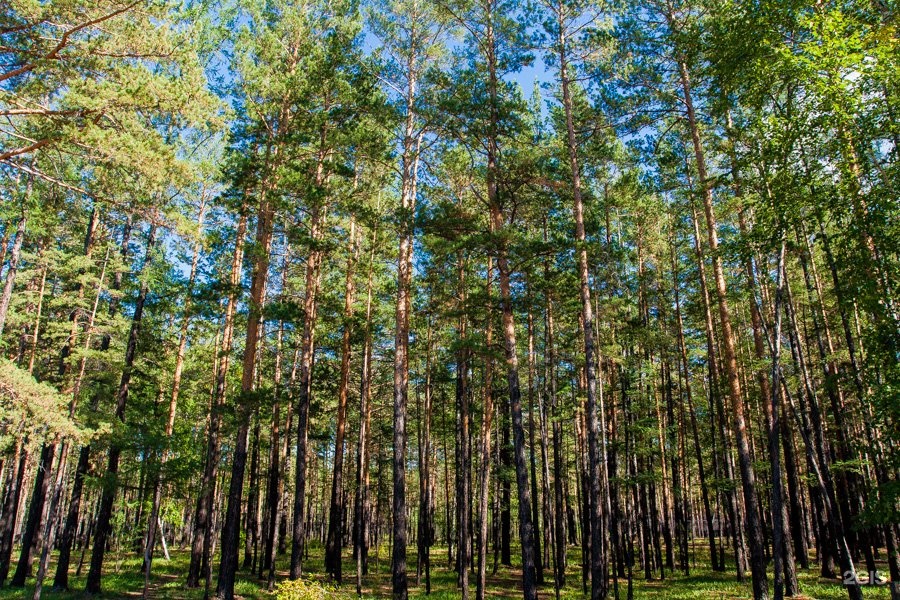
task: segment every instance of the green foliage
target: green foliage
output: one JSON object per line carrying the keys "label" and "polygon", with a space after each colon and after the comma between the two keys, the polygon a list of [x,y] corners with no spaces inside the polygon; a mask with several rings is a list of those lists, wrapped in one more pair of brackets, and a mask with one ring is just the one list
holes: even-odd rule
{"label": "green foliage", "polygon": [[[698,457],[706,462],[706,484],[724,508],[741,483],[727,472],[734,451],[721,350],[724,338],[712,260],[721,260],[762,512],[768,511],[771,483],[761,382],[769,375],[775,256],[783,239],[796,332],[783,325],[782,371],[794,405],[782,408],[805,501],[819,485],[807,464],[803,419],[814,405],[823,415],[822,453],[838,484],[854,479],[851,529],[897,522],[900,318],[895,289],[900,276],[898,41],[896,20],[885,2],[665,0],[514,2],[510,0],[229,0],[223,1],[12,0],[0,19],[0,178],[0,280],[12,290],[0,351],[0,454],[7,457],[17,440],[94,439],[81,516],[86,519],[103,483],[118,482],[107,589],[132,593],[142,585],[131,546],[144,532],[152,482],[161,481],[163,522],[170,528],[194,514],[203,465],[219,458],[218,490],[227,491],[237,423],[253,425],[245,494],[259,492],[258,516],[273,514],[265,499],[271,457],[287,452],[281,472],[288,502],[294,480],[298,388],[309,276],[317,277],[309,430],[310,521],[318,532],[331,483],[344,332],[351,332],[343,500],[352,518],[364,351],[370,349],[370,511],[380,545],[389,521],[398,236],[413,227],[414,263],[409,379],[409,502],[415,513],[426,392],[431,394],[432,511],[439,545],[452,535],[458,418],[455,396],[459,353],[467,351],[473,448],[492,393],[495,452],[508,439],[507,374],[494,256],[508,255],[525,419],[534,426],[536,508],[547,512],[556,480],[575,506],[584,477],[584,350],[569,146],[575,146],[582,183],[588,272],[607,429],[603,447],[617,453],[610,478],[630,511],[652,486],[666,504],[674,460],[683,475],[694,521],[699,523]],[[635,582],[635,598],[744,597],[748,588],[706,568],[701,559],[692,576]],[[129,377],[124,423],[115,418],[136,299],[148,290]],[[252,390],[240,392],[248,315],[263,315]],[[280,583],[279,599],[341,598],[342,590],[307,580]],[[561,473],[537,468],[541,434],[560,424]],[[457,598],[456,577],[434,558],[435,598]],[[178,597],[186,561],[177,553],[157,591]],[[262,307],[249,304],[253,265],[268,252]],[[801,573],[806,596],[840,598],[844,589]],[[519,572],[502,567],[488,591],[512,598]],[[711,255],[702,202],[709,197],[717,220],[718,256]],[[123,451],[118,478],[105,476],[101,456],[113,443]],[[561,105],[561,62],[566,64],[572,108],[572,138]],[[491,469],[491,503],[514,470],[498,461]],[[22,218],[28,222],[17,271],[8,253]],[[577,598],[580,555],[572,554],[566,598]],[[209,424],[220,418],[219,456],[207,457]],[[249,576],[236,584],[241,596],[271,597]],[[385,562],[372,562],[369,590],[382,593]],[[253,234],[268,215],[274,232],[268,249]],[[357,295],[344,315],[348,263]],[[233,311],[232,340],[223,345],[225,310]],[[491,227],[489,208],[500,208],[502,227]],[[168,436],[169,403],[176,398],[174,428]],[[248,507],[241,539],[247,541],[253,512]],[[156,247],[147,253],[149,230],[157,232]],[[415,211],[398,208],[413,195]]]}
{"label": "green foliage", "polygon": [[0,429],[15,435],[3,435],[4,444],[10,444],[18,437],[23,437],[35,442],[42,440],[50,441],[59,438],[68,438],[74,441],[85,439],[85,432],[68,416],[68,399],[51,385],[36,381],[32,375],[5,358],[0,358]]}
{"label": "green foliage", "polygon": [[351,598],[351,594],[340,592],[338,588],[302,579],[281,581],[277,586],[276,594],[277,600],[339,600],[342,598]]}

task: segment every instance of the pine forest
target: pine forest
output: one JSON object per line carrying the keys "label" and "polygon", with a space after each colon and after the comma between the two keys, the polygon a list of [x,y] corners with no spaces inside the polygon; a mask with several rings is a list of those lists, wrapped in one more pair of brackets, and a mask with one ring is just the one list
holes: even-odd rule
{"label": "pine forest", "polygon": [[88,598],[334,600],[389,598],[395,600],[900,599],[900,55],[900,3],[887,0],[0,0],[0,600]]}

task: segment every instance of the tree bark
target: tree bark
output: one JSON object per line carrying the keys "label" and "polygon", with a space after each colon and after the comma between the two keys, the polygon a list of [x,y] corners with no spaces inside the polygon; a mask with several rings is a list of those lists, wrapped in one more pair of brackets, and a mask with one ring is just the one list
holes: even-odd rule
{"label": "tree bark", "polygon": [[350,235],[351,250],[347,260],[345,279],[344,323],[342,335],[340,377],[338,392],[338,403],[333,470],[328,529],[325,552],[325,563],[326,572],[331,574],[338,585],[342,584],[342,570],[341,551],[343,536],[342,526],[344,509],[343,493],[343,473],[344,443],[349,383],[351,352],[351,342],[353,307],[355,291],[354,280],[354,269],[359,250],[356,235],[355,221],[351,218]]}
{"label": "tree bark", "polygon": [[[118,441],[113,440],[109,449],[94,537],[90,566],[86,583],[86,593],[98,595],[101,591],[101,576],[107,542],[112,530],[111,524],[112,510],[118,485],[118,471],[122,448]],[[149,292],[149,283],[144,279],[141,283],[133,314],[127,343],[123,369],[116,397],[115,418],[122,424],[126,422],[125,413],[130,387],[131,378],[137,351],[137,347],[145,303]],[[138,277],[142,276],[150,263],[156,242],[156,222],[151,222],[146,248],[146,254]]]}
{"label": "tree bark", "polygon": [[586,418],[588,450],[588,474],[590,497],[590,511],[591,550],[590,563],[592,600],[599,600],[607,596],[607,560],[604,544],[605,529],[602,525],[601,492],[600,486],[602,465],[604,460],[600,453],[599,440],[599,426],[597,414],[597,382],[594,331],[594,319],[591,301],[589,270],[584,219],[581,178],[568,67],[567,43],[563,37],[563,27],[559,26],[559,72],[565,116],[567,149],[572,180],[573,210],[575,225],[575,238],[579,277],[586,379]]}
{"label": "tree bark", "polygon": [[26,578],[31,575],[34,552],[40,538],[41,526],[45,503],[50,483],[49,472],[52,467],[56,446],[51,443],[45,443],[42,447],[34,482],[34,486],[26,524],[21,540],[21,548],[20,555],[14,575],[10,582],[10,587],[24,587]]}
{"label": "tree bark", "polygon": [[541,539],[538,494],[538,470],[536,464],[535,450],[536,446],[535,439],[535,389],[534,326],[532,312],[530,308],[527,317],[527,389],[529,404],[529,459],[531,474],[532,520],[534,529],[536,583],[544,584],[543,569],[543,558],[541,548]]}
{"label": "tree bark", "polygon": [[[260,562],[259,576],[262,577],[267,569],[267,587],[269,592],[274,588],[276,553],[278,546],[279,526],[284,516],[282,500],[285,476],[282,471],[290,435],[281,436],[281,406],[284,394],[282,384],[284,321],[280,321],[277,335],[273,383],[274,383],[274,400],[273,404],[266,502],[268,509],[264,530],[263,558]],[[291,262],[291,248],[286,242],[282,267],[281,292],[284,296],[289,292],[288,283],[288,273]],[[292,384],[296,373],[298,351],[295,351],[291,374]],[[287,411],[287,430],[289,430],[292,413],[290,402]]]}
{"label": "tree bark", "polygon": [[354,536],[356,563],[356,592],[359,597],[362,593],[362,579],[367,570],[368,532],[368,489],[369,475],[368,467],[369,457],[368,453],[369,401],[371,386],[372,338],[372,310],[374,257],[377,244],[377,230],[374,229],[368,271],[366,301],[366,314],[360,383],[360,417],[357,453],[356,492],[354,516]]}
{"label": "tree bark", "polygon": [[725,368],[733,417],[734,432],[740,467],[745,510],[745,521],[750,553],[750,566],[755,600],[766,600],[769,594],[766,576],[763,535],[760,523],[755,489],[756,483],[750,450],[733,333],[724,271],[719,250],[717,223],[714,211],[712,188],[707,174],[705,158],[693,103],[690,80],[686,64],[683,60],[678,60],[679,72],[704,208],[721,327]]}
{"label": "tree bark", "polygon": [[684,391],[691,423],[691,428],[701,490],[701,497],[709,542],[710,563],[714,571],[719,569],[719,562],[713,523],[713,517],[705,468],[696,415],[694,408],[687,351],[684,336],[684,326],[681,309],[677,258],[675,252],[674,245],[670,243],[673,275],[674,298],[675,302],[676,334],[679,348],[683,378]]}
{"label": "tree bark", "polygon": [[[534,533],[531,518],[531,501],[526,460],[524,428],[521,405],[515,326],[512,303],[509,266],[505,248],[496,249],[496,259],[499,275],[503,321],[504,344],[509,392],[509,404],[513,435],[514,458],[519,505],[519,532],[522,548],[523,592],[525,600],[536,600],[537,596],[534,551]],[[498,203],[496,183],[489,174],[488,183],[489,195],[492,188],[494,197],[491,206],[491,217],[494,230],[499,233],[504,227],[503,219]],[[491,173],[491,160],[489,156],[489,173]]]}
{"label": "tree bark", "polygon": [[430,561],[430,547],[433,542],[431,482],[431,472],[432,450],[431,441],[432,385],[431,375],[432,365],[432,327],[430,319],[427,326],[424,383],[424,405],[421,417],[422,424],[419,434],[419,451],[420,483],[419,487],[420,497],[418,532],[418,545],[419,567],[417,575],[424,571],[425,579],[426,595],[431,594]]}
{"label": "tree bark", "polygon": [[242,364],[241,395],[236,408],[238,428],[233,454],[232,470],[221,540],[221,551],[217,595],[222,600],[233,600],[235,577],[238,566],[238,551],[240,531],[240,518],[251,418],[254,407],[250,395],[254,388],[255,370],[262,320],[262,311],[266,288],[273,230],[274,208],[267,194],[267,187],[262,190],[259,208],[255,238],[254,261],[249,300],[249,310]]}
{"label": "tree bark", "polygon": [[467,600],[469,596],[470,533],[469,510],[471,499],[471,490],[469,486],[469,475],[471,463],[470,440],[469,381],[470,351],[467,345],[467,329],[465,275],[465,261],[462,252],[458,253],[457,292],[459,318],[457,328],[458,345],[456,360],[456,384],[455,388],[457,415],[456,506],[457,529],[456,533],[457,549],[457,582],[462,600]]}
{"label": "tree bark", "polygon": [[[10,254],[10,259],[0,300],[0,340],[2,338],[9,305],[15,281],[26,231],[27,215],[24,210],[18,221],[14,242]],[[30,196],[31,183],[29,181],[29,191],[28,195]],[[2,267],[2,262],[0,262],[0,267]]]}
{"label": "tree bark", "polygon": [[[769,445],[769,455],[771,466],[771,494],[773,527],[774,600],[783,600],[785,589],[785,564],[787,556],[785,549],[783,499],[779,442],[779,387],[778,382],[781,345],[781,309],[783,294],[784,265],[786,245],[783,237],[778,259],[776,293],[774,309],[774,327],[771,376],[772,380],[771,392],[765,385],[762,392],[770,392],[769,397],[763,396],[763,402],[770,402],[770,408],[767,412]],[[755,335],[759,318],[754,300],[752,307]],[[748,265],[748,276],[753,280],[752,266]]]}
{"label": "tree bark", "polygon": [[[42,548],[33,596],[33,600],[40,600],[44,581],[49,563],[50,552],[55,544],[55,539],[58,522],[57,513],[62,496],[67,473],[67,463],[71,440],[62,438],[58,433],[53,443],[58,449],[58,460],[56,470],[56,479],[47,510],[45,529],[43,535],[44,544]],[[79,369],[71,389],[66,391],[71,395],[68,412],[68,419],[74,423],[81,386],[84,380],[87,358],[86,354],[90,347],[94,325],[101,298],[109,253],[108,250],[104,258],[91,313],[86,326],[87,333],[84,344],[83,354],[79,362]]]}
{"label": "tree bark", "polygon": [[[557,598],[561,589],[565,587],[567,558],[566,506],[564,489],[565,469],[562,453],[562,426],[557,394],[557,364],[552,293],[549,288],[546,293],[546,347],[545,365],[552,424],[554,478],[554,507],[555,569],[555,585]],[[549,279],[548,270],[545,266],[545,276]]]}
{"label": "tree bark", "polygon": [[144,561],[145,578],[143,595],[146,596],[148,590],[158,521],[160,521],[159,511],[162,498],[162,473],[170,454],[170,441],[173,434],[178,400],[181,386],[188,336],[188,331],[192,317],[192,305],[195,282],[202,244],[203,225],[206,206],[205,194],[201,199],[197,217],[197,237],[193,247],[191,265],[186,290],[175,365],[165,430],[166,445],[161,455],[157,473],[155,474],[152,486],[153,490],[152,503],[147,532],[147,542],[145,546]]}
{"label": "tree bark", "polygon": [[852,582],[845,587],[851,600],[861,600],[862,594],[849,548],[846,539],[846,528],[841,515],[835,493],[834,482],[828,455],[825,448],[825,437],[821,415],[818,404],[801,349],[801,343],[790,282],[786,275],[785,287],[787,303],[786,307],[789,326],[789,339],[793,359],[800,373],[801,387],[798,397],[801,403],[799,415],[809,463],[817,479],[822,492],[822,498],[827,525],[832,543],[837,546],[837,557],[843,578]]}
{"label": "tree bark", "polygon": [[201,576],[205,580],[208,588],[211,574],[210,563],[212,539],[212,521],[216,492],[221,443],[220,438],[220,429],[226,394],[226,380],[230,363],[234,331],[234,322],[237,305],[241,294],[240,285],[243,261],[247,219],[246,213],[242,212],[239,217],[235,235],[235,244],[228,287],[228,300],[223,321],[222,338],[220,356],[216,358],[214,391],[209,413],[209,419],[207,427],[207,442],[206,461],[200,484],[194,521],[191,557],[187,578],[187,588],[199,587]]}
{"label": "tree bark", "polygon": [[[317,244],[321,239],[325,216],[326,208],[317,203],[311,209],[309,234],[313,244],[308,257],[305,278],[304,319],[300,350],[300,376],[297,388],[298,397],[297,404],[298,423],[297,428],[297,445],[290,568],[290,579],[298,579],[302,573],[302,562],[305,538],[304,523],[306,503],[307,432],[309,419],[309,409],[315,349],[315,337],[321,264],[325,252]],[[326,156],[325,143],[325,131],[322,131],[315,181],[318,188],[324,186],[326,179],[324,161]]]}
{"label": "tree bark", "polygon": [[479,466],[478,483],[479,494],[478,505],[478,521],[477,544],[478,552],[476,578],[476,600],[484,600],[486,591],[487,554],[488,546],[488,518],[491,459],[491,431],[494,413],[493,400],[493,361],[491,357],[493,342],[493,331],[494,311],[492,310],[493,262],[492,258],[488,256],[486,284],[487,312],[485,330],[485,340],[486,348],[484,372],[484,400],[479,452],[481,459]]}

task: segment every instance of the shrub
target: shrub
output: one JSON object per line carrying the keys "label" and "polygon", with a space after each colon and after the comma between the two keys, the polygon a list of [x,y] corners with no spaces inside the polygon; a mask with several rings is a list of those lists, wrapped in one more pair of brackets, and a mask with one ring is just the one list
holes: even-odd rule
{"label": "shrub", "polygon": [[280,582],[277,586],[276,594],[278,600],[338,600],[349,597],[332,586],[325,585],[315,582],[298,579],[296,580],[287,580]]}

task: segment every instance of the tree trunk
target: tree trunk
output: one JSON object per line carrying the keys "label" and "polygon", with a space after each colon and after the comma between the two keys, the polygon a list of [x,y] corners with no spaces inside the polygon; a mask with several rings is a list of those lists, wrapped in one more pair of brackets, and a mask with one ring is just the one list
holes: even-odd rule
{"label": "tree trunk", "polygon": [[469,579],[470,551],[469,539],[470,535],[469,510],[471,499],[471,490],[469,486],[469,476],[471,456],[470,443],[469,384],[469,368],[470,350],[466,347],[467,331],[465,280],[465,260],[460,252],[457,259],[458,265],[457,285],[458,309],[459,315],[457,337],[460,342],[457,352],[456,376],[457,440],[456,481],[457,553],[457,580],[462,600],[467,600],[469,596]]}
{"label": "tree trunk", "polygon": [[254,424],[253,429],[253,440],[250,451],[250,469],[248,485],[248,493],[245,523],[245,532],[244,555],[242,568],[246,570],[255,571],[259,537],[259,455],[260,433],[259,413],[258,408],[252,418]]}
{"label": "tree trunk", "polygon": [[[557,394],[557,364],[552,293],[549,288],[546,293],[546,348],[545,365],[552,422],[554,478],[555,556],[555,583],[557,598],[560,590],[565,587],[567,558],[566,507],[564,485],[566,476],[562,453],[562,426]],[[545,274],[549,280],[549,275],[545,266]]]}
{"label": "tree trunk", "polygon": [[16,521],[19,510],[22,489],[25,483],[25,471],[29,455],[27,447],[27,438],[20,437],[17,441],[14,455],[9,461],[9,474],[5,488],[6,492],[0,514],[0,587],[4,584],[8,575],[11,561]]}
{"label": "tree trunk", "polygon": [[[61,538],[56,570],[53,586],[53,590],[68,590],[68,572],[71,556],[71,546],[75,539],[85,476],[90,472],[90,462],[91,446],[88,444],[81,447],[70,496],[66,522]],[[95,205],[90,217],[85,238],[85,255],[89,256],[93,246],[100,215],[99,210]],[[120,255],[124,264],[128,254],[131,229],[130,217],[124,226]],[[123,272],[116,270],[111,289],[117,291],[121,289]],[[114,295],[110,302],[108,312],[111,318],[117,313],[118,303]],[[107,352],[111,342],[110,335],[104,335],[100,347],[101,352]],[[96,410],[100,401],[100,394],[95,391],[91,403],[91,410]],[[37,336],[37,327],[36,328],[32,346],[36,348]],[[30,368],[33,364],[35,351],[31,351]],[[85,551],[83,546],[80,562],[83,562]]]}
{"label": "tree trunk", "polygon": [[[534,551],[534,533],[531,518],[531,501],[526,460],[525,437],[521,405],[515,326],[512,303],[509,267],[505,248],[500,247],[497,251],[496,259],[498,268],[503,314],[504,343],[509,391],[509,402],[513,436],[514,459],[519,503],[519,531],[522,548],[523,582],[523,592],[525,600],[536,600],[537,596]],[[491,204],[491,218],[494,231],[501,232],[504,224],[498,203],[496,182],[492,177],[491,157],[489,157],[489,173],[488,184],[489,194],[493,187],[493,200]]]}
{"label": "tree trunk", "polygon": [[801,343],[789,278],[785,277],[785,288],[787,295],[787,314],[789,321],[789,339],[793,358],[801,376],[801,389],[798,395],[801,403],[800,412],[801,427],[807,452],[807,457],[822,491],[822,497],[831,540],[837,547],[837,556],[843,579],[851,582],[845,586],[851,600],[862,600],[862,591],[856,578],[856,572],[846,540],[846,527],[843,522],[836,497],[832,473],[825,445],[824,429],[818,404],[801,349]]}
{"label": "tree trunk", "polygon": [[[0,299],[0,340],[2,338],[9,305],[14,285],[20,259],[22,247],[26,233],[27,215],[24,210],[18,222],[15,238],[10,255],[9,267],[6,272],[5,281]],[[30,196],[31,184],[29,180],[28,189],[28,196]],[[2,262],[0,262],[0,267],[2,267]]]}
{"label": "tree trunk", "polygon": [[[267,582],[268,592],[274,588],[277,541],[279,534],[279,526],[283,519],[282,500],[285,476],[282,471],[289,435],[281,436],[281,406],[284,394],[282,385],[284,321],[279,321],[277,336],[273,382],[274,386],[274,395],[270,441],[268,477],[265,503],[268,509],[267,518],[263,526],[264,537],[263,554],[259,570],[260,578],[268,569]],[[289,292],[288,283],[288,273],[291,262],[291,248],[286,242],[282,267],[281,292],[283,296]],[[293,384],[296,373],[298,351],[295,351],[290,380]],[[289,430],[292,413],[290,402],[287,411],[287,429]]]}
{"label": "tree trunk", "polygon": [[[59,448],[56,472],[56,479],[47,512],[45,528],[43,535],[44,542],[42,548],[33,596],[34,600],[40,600],[43,585],[49,562],[50,552],[55,544],[55,539],[58,522],[57,513],[61,499],[67,473],[67,462],[70,446],[70,440],[63,439],[58,434],[53,444]],[[91,313],[86,326],[87,333],[77,375],[71,389],[66,391],[71,395],[68,413],[68,419],[74,423],[80,390],[84,379],[87,360],[87,353],[90,348],[92,335],[102,293],[109,252],[107,251],[103,264]]]}
{"label": "tree trunk", "polygon": [[426,585],[426,594],[431,594],[430,563],[430,547],[433,542],[433,537],[431,515],[432,511],[431,488],[431,424],[432,402],[431,375],[432,333],[431,321],[429,320],[426,337],[426,356],[424,390],[424,406],[420,421],[424,421],[419,432],[420,500],[418,530],[418,560],[420,567],[416,573],[420,574],[424,570]]}
{"label": "tree trunk", "polygon": [[360,384],[360,416],[357,455],[357,468],[356,477],[357,489],[355,501],[354,536],[356,563],[356,592],[359,597],[362,593],[362,577],[367,572],[368,530],[368,467],[369,457],[368,453],[369,401],[371,386],[372,338],[372,295],[374,260],[377,243],[377,230],[374,230],[372,240],[372,247],[369,260],[366,301],[366,315]]}
{"label": "tree trunk", "polygon": [[718,305],[724,351],[724,359],[732,411],[735,440],[739,461],[745,507],[745,519],[750,552],[750,564],[755,600],[764,600],[768,598],[768,583],[766,578],[763,534],[759,519],[758,507],[755,491],[756,484],[746,426],[732,324],[722,260],[719,251],[717,224],[713,206],[713,195],[706,168],[705,158],[693,104],[690,81],[686,63],[679,60],[679,71],[703,202]]}
{"label": "tree trunk", "polygon": [[[769,455],[771,466],[771,495],[773,527],[774,600],[783,600],[785,589],[785,563],[789,555],[785,551],[784,514],[779,441],[779,387],[778,382],[781,345],[781,309],[783,294],[784,265],[786,245],[783,237],[777,265],[777,285],[774,309],[774,325],[772,359],[772,381],[771,392],[767,385],[763,387],[763,402],[770,402],[770,408],[767,412],[769,447]],[[752,308],[755,338],[759,339],[757,333],[759,317],[754,300]],[[748,276],[753,283],[752,266],[748,264]],[[769,398],[764,392],[770,392]],[[788,587],[793,589],[793,582]]]}
{"label": "tree trunk", "polygon": [[329,521],[325,553],[325,571],[331,575],[339,586],[342,582],[342,570],[341,551],[343,536],[342,526],[344,509],[342,477],[343,473],[344,445],[351,356],[351,342],[353,307],[355,290],[354,281],[354,268],[359,250],[355,228],[355,222],[351,217],[350,234],[351,249],[347,262],[345,281],[344,323],[342,336],[340,376],[338,391],[338,406],[335,441],[332,484],[329,514]]}
{"label": "tree trunk", "polygon": [[535,383],[534,332],[533,316],[530,307],[527,318],[527,342],[528,346],[527,365],[527,390],[529,402],[529,459],[531,474],[532,519],[534,530],[536,583],[544,584],[543,569],[543,558],[541,548],[541,540],[538,495],[538,473],[535,454],[535,392],[534,387]]}
{"label": "tree trunk", "polygon": [[690,420],[701,491],[701,497],[709,542],[710,563],[714,571],[720,570],[713,521],[713,514],[710,501],[706,474],[696,415],[693,402],[687,351],[684,336],[684,326],[681,309],[677,258],[675,252],[674,245],[670,243],[673,274],[673,281],[676,318],[676,332],[681,360],[681,368],[683,373],[684,391],[687,403]]}
{"label": "tree trunk", "polygon": [[[109,450],[100,503],[94,535],[94,541],[89,572],[87,576],[86,591],[90,594],[98,594],[101,590],[101,576],[107,542],[112,530],[111,524],[112,510],[118,484],[117,478],[122,447],[114,439]],[[147,280],[142,280],[132,319],[126,350],[122,373],[116,397],[115,418],[124,424],[130,383],[134,364],[144,307],[149,291],[149,286]],[[146,248],[146,254],[138,278],[143,275],[151,260],[156,240],[156,222],[151,222]]]}
{"label": "tree trunk", "polygon": [[[293,514],[290,568],[290,579],[298,579],[302,573],[302,562],[304,547],[304,529],[306,488],[307,446],[307,433],[309,418],[309,409],[315,349],[315,335],[321,264],[324,252],[316,244],[321,238],[325,217],[325,207],[316,204],[312,208],[310,219],[310,238],[314,241],[308,257],[305,277],[304,322],[301,342],[297,408],[298,421],[297,428],[297,448],[295,474],[295,490],[293,502]],[[326,180],[324,169],[325,150],[321,149],[319,155],[316,174],[316,185],[322,187]]]}
{"label": "tree trunk", "polygon": [[492,257],[488,257],[486,283],[487,313],[485,331],[486,350],[484,372],[484,401],[479,453],[481,458],[479,466],[478,483],[479,494],[478,505],[478,521],[477,544],[478,552],[476,578],[476,600],[484,600],[486,591],[489,493],[491,462],[491,432],[494,411],[493,402],[493,361],[491,357],[493,341],[493,318],[492,302],[493,274],[494,270]]}
{"label": "tree trunk", "polygon": [[576,250],[578,257],[578,263],[585,363],[587,401],[585,405],[588,449],[588,474],[591,512],[589,516],[591,535],[591,600],[599,600],[607,595],[607,558],[604,551],[604,528],[602,527],[601,492],[600,486],[601,470],[604,459],[600,454],[596,395],[597,389],[596,362],[594,340],[594,319],[591,301],[589,271],[585,231],[580,169],[568,70],[568,59],[565,40],[560,38],[559,66],[567,135],[567,148],[572,179],[573,209],[575,225]]}
{"label": "tree trunk", "polygon": [[228,494],[228,500],[222,532],[219,577],[217,585],[217,596],[223,600],[231,600],[234,596],[235,575],[238,567],[238,553],[241,506],[253,403],[249,397],[253,389],[256,361],[262,322],[262,311],[266,288],[273,228],[274,209],[264,190],[260,202],[255,239],[255,257],[249,297],[249,310],[242,364],[241,397],[236,408],[238,428],[233,454],[232,471]]}
{"label": "tree trunk", "polygon": [[162,472],[168,460],[170,452],[169,446],[174,429],[177,406],[181,386],[188,336],[188,331],[192,316],[192,305],[195,282],[202,244],[203,227],[206,205],[205,191],[198,210],[196,239],[193,248],[191,264],[186,290],[175,365],[165,431],[166,445],[163,449],[159,465],[152,484],[153,491],[151,511],[148,523],[144,560],[145,581],[143,593],[145,597],[148,590],[157,525],[160,520],[159,514],[162,497]]}
{"label": "tree trunk", "polygon": [[56,448],[54,444],[45,443],[42,447],[34,482],[34,487],[26,524],[21,540],[21,548],[20,555],[14,575],[10,582],[10,587],[24,587],[26,578],[31,575],[33,558],[33,553],[39,543],[44,506],[50,484],[49,473],[53,461]]}
{"label": "tree trunk", "polygon": [[188,588],[198,587],[202,576],[208,587],[211,575],[210,565],[212,538],[212,521],[218,476],[221,443],[220,438],[220,429],[226,394],[226,381],[230,363],[234,330],[234,320],[238,301],[241,294],[240,286],[247,224],[247,214],[242,212],[237,223],[235,238],[235,245],[228,288],[228,300],[223,321],[222,338],[220,356],[215,359],[215,376],[214,391],[209,412],[209,419],[207,429],[207,442],[206,461],[201,480],[194,519],[194,533],[192,542],[191,557],[186,584]]}
{"label": "tree trunk", "polygon": [[[709,388],[710,426],[713,433],[713,450],[714,468],[717,455],[715,439],[716,425],[722,441],[722,466],[715,468],[717,473],[723,470],[726,478],[730,481],[734,481],[734,476],[725,425],[724,408],[719,388],[720,376],[718,358],[719,353],[716,343],[710,296],[708,286],[698,217],[692,205],[692,219],[694,231],[694,244],[699,273],[701,297],[704,311],[707,348],[707,359],[709,375]],[[741,541],[736,492],[732,489],[723,492],[728,520],[732,525],[732,544],[735,556],[737,578],[739,582],[744,580],[744,549]],[[724,571],[724,546],[720,554],[720,568]]]}

